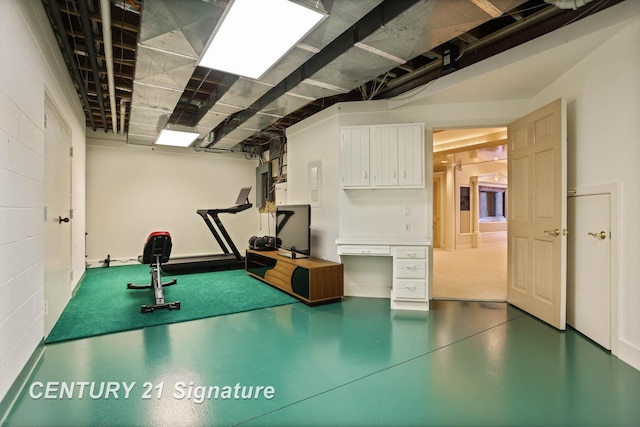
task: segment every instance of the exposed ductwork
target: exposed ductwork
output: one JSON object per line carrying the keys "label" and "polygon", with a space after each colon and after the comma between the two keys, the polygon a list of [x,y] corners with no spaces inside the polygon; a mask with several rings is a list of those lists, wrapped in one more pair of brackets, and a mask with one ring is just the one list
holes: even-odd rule
{"label": "exposed ductwork", "polygon": [[[442,0],[369,0],[324,2],[330,16],[259,81],[227,75],[204,102],[198,102],[184,90],[188,82],[183,80],[185,75],[202,75],[194,92],[198,91],[210,75],[199,70],[196,63],[215,25],[223,15],[228,2],[172,2],[168,0],[146,0],[142,16],[128,138],[129,143],[148,145],[153,143],[161,129],[169,123],[195,127],[202,137],[212,133],[213,140],[198,142],[198,147],[231,149],[254,135],[263,131],[285,117],[319,99],[325,99],[363,90],[365,84],[399,67],[412,70],[406,63],[445,42],[526,1],[518,0],[507,2],[454,2]],[[183,115],[184,108],[197,108],[190,121]],[[180,114],[172,116],[178,102],[187,102]],[[379,90],[377,86],[367,97],[371,98]],[[493,5],[490,11],[485,10],[489,4]]]}
{"label": "exposed ductwork", "polygon": [[[283,135],[286,128],[338,102],[385,99],[399,95],[456,70],[466,67],[607,8],[623,0],[580,0],[323,0],[322,5],[329,16],[259,80],[251,79],[197,66],[204,47],[233,0],[42,0],[55,32],[86,112],[88,126],[126,134],[129,144],[153,145],[161,131],[167,125],[195,129],[201,136],[194,146],[205,151],[224,150],[256,152],[269,146],[270,141]],[[456,58],[456,68],[445,69],[441,63],[446,46],[455,46],[460,53]],[[102,93],[108,89],[110,111],[106,111]],[[296,0],[316,8],[318,0]],[[270,22],[264,22],[263,31],[269,31]]]}

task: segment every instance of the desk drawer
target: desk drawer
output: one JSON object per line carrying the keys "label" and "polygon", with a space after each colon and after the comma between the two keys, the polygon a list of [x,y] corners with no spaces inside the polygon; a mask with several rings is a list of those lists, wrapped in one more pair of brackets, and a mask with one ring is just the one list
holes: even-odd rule
{"label": "desk drawer", "polygon": [[395,249],[395,257],[405,259],[426,259],[426,247],[399,247]]}
{"label": "desk drawer", "polygon": [[395,278],[411,278],[422,279],[426,278],[426,264],[424,260],[420,260],[398,259],[395,266]]}
{"label": "desk drawer", "polygon": [[385,245],[338,245],[338,255],[350,255],[373,256],[390,256],[391,254],[390,247]]}
{"label": "desk drawer", "polygon": [[396,283],[394,285],[394,298],[399,299],[422,299],[426,298],[426,281],[422,280],[396,280]]}

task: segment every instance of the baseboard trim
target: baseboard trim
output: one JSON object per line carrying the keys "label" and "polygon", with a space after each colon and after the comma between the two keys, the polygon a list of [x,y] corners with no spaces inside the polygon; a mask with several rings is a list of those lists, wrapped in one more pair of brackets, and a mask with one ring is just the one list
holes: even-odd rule
{"label": "baseboard trim", "polygon": [[622,361],[626,363],[636,369],[640,371],[640,348],[632,343],[620,338],[618,346],[618,351],[616,356]]}
{"label": "baseboard trim", "polygon": [[13,383],[0,403],[0,425],[4,425],[5,421],[16,402],[19,396],[44,353],[45,349],[44,340],[41,340],[29,359]]}

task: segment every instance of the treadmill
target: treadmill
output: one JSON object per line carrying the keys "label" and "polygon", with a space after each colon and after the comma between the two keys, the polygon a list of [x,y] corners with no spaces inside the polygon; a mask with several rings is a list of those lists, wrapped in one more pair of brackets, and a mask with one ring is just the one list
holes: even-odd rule
{"label": "treadmill", "polygon": [[162,270],[167,273],[172,274],[183,274],[224,270],[244,269],[245,265],[245,260],[243,255],[239,251],[219,218],[219,214],[225,213],[234,214],[244,211],[252,207],[248,197],[252,187],[245,187],[241,189],[234,206],[228,208],[218,209],[200,209],[195,212],[202,218],[224,253],[219,254],[172,258],[162,265]]}

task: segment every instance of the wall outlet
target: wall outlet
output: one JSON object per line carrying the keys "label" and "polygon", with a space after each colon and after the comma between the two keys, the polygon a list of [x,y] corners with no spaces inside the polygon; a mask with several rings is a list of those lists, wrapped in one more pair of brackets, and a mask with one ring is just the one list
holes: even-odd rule
{"label": "wall outlet", "polygon": [[404,226],[404,231],[406,232],[410,232],[410,225],[409,223],[405,223]]}

